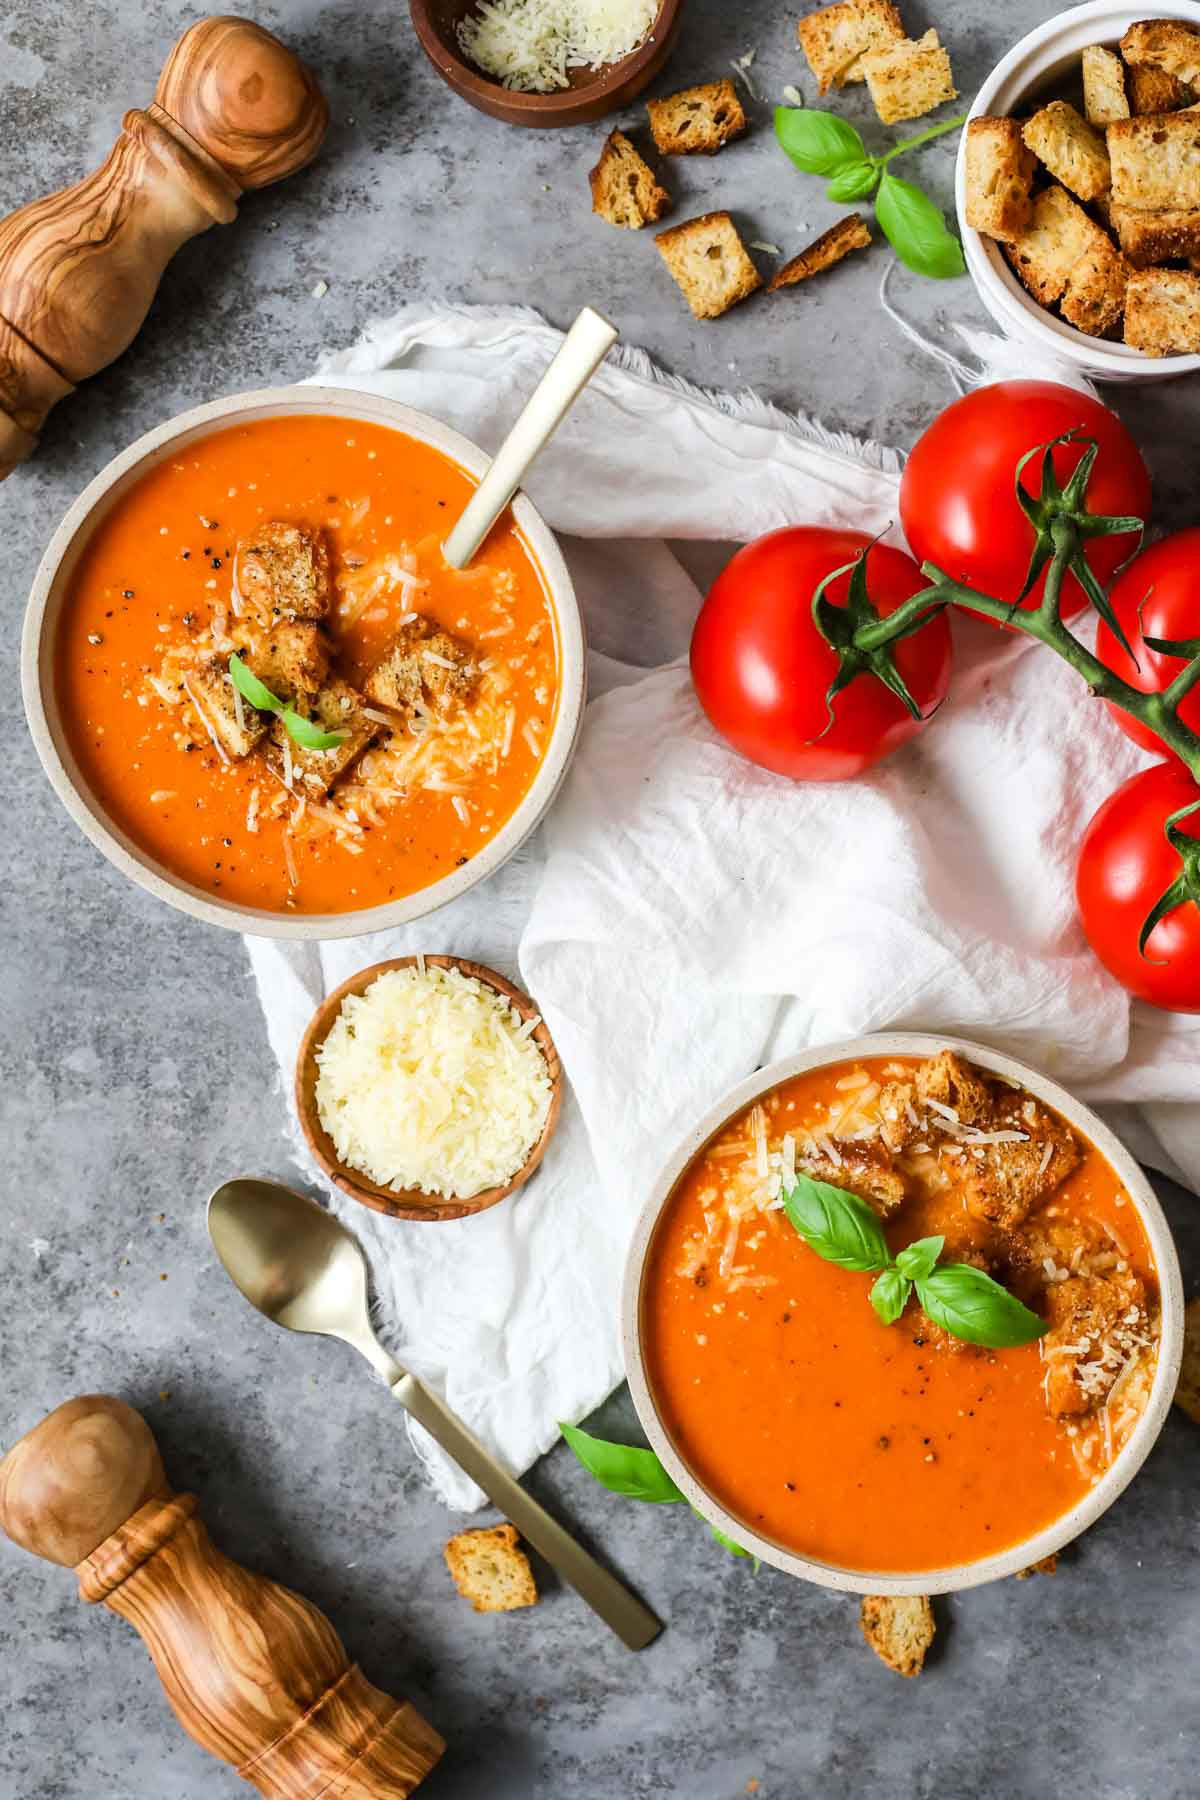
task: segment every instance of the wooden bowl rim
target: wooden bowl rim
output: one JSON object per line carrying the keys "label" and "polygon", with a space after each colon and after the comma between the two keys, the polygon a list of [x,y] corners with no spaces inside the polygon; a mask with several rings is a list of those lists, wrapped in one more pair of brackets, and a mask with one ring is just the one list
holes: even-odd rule
{"label": "wooden bowl rim", "polygon": [[[489,966],[450,954],[413,954],[373,963],[349,977],[323,999],[307,1025],[297,1056],[294,1086],[296,1112],[308,1149],[327,1179],[349,1197],[389,1217],[410,1221],[437,1222],[468,1217],[493,1207],[522,1187],[539,1167],[556,1128],[562,1106],[563,1078],[561,1063],[553,1039],[533,999]],[[346,996],[363,994],[382,974],[422,963],[437,968],[455,968],[504,996],[524,1020],[537,1016],[539,1021],[532,1034],[543,1054],[552,1088],[550,1104],[541,1134],[521,1167],[507,1184],[485,1190],[467,1199],[437,1199],[412,1189],[398,1191],[376,1183],[342,1163],[319,1118],[315,1101],[316,1051],[331,1030]]]}
{"label": "wooden bowl rim", "polygon": [[410,0],[410,14],[420,43],[434,67],[459,92],[485,105],[499,105],[514,113],[532,113],[551,118],[564,114],[559,123],[568,124],[576,122],[571,116],[577,109],[609,96],[628,81],[635,80],[662,50],[663,42],[675,28],[684,0],[661,0],[653,24],[640,45],[622,59],[606,65],[587,83],[546,94],[508,88],[486,75],[454,48],[449,48],[432,25],[433,0]]}

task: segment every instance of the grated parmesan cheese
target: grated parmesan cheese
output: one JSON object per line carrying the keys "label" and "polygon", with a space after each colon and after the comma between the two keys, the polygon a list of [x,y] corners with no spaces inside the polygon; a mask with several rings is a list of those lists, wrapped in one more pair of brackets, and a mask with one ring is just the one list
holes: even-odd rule
{"label": "grated parmesan cheese", "polygon": [[361,996],[348,996],[317,1054],[316,1101],[320,1118],[342,1162],[395,1191],[414,1189],[430,1195],[466,1199],[512,1179],[543,1131],[553,1090],[542,1051],[510,1003],[481,982],[454,969],[416,966],[384,973]]}
{"label": "grated parmesan cheese", "polygon": [[658,0],[481,0],[476,10],[468,13],[456,30],[461,49],[479,68],[512,89],[546,93],[569,87],[571,69],[583,67],[596,68],[619,61],[634,51],[652,28],[658,9]]}

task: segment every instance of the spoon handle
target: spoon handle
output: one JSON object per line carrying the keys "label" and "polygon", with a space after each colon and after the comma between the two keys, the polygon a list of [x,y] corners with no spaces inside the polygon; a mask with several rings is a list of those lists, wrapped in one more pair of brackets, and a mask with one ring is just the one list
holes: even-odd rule
{"label": "spoon handle", "polygon": [[443,1402],[410,1373],[391,1384],[392,1394],[474,1480],[536,1550],[632,1650],[648,1645],[662,1630],[661,1621],[612,1574],[600,1565],[495,1459]]}
{"label": "spoon handle", "polygon": [[595,311],[586,307],[575,321],[443,546],[445,560],[458,570],[467,567],[522,482],[529,469],[617,339],[617,329]]}

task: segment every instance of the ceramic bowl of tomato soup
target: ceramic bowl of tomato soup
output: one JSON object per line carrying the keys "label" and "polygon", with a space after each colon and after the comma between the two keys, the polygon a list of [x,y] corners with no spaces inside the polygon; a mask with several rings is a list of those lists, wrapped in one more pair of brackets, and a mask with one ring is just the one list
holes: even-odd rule
{"label": "ceramic bowl of tomato soup", "polygon": [[[1152,1447],[1171,1403],[1181,1355],[1183,1301],[1178,1261],[1163,1214],[1139,1167],[1104,1125],[1057,1084],[1004,1055],[956,1040],[900,1033],[816,1049],[761,1070],[713,1109],[670,1161],[640,1219],[628,1259],[622,1329],[632,1395],[652,1445],[688,1499],[715,1525],[764,1561],[825,1586],[871,1593],[930,1593],[964,1588],[1015,1573],[1055,1551],[1093,1523],[1125,1487]],[[884,1323],[867,1298],[876,1276],[827,1261],[792,1224],[782,1198],[799,1173],[868,1202],[894,1258],[919,1239],[944,1238],[939,1262],[982,1271],[1046,1325],[1045,1334],[1007,1348],[985,1348],[954,1336],[911,1295],[894,1323]]]}
{"label": "ceramic bowl of tomato soup", "polygon": [[347,937],[410,921],[457,897],[500,866],[539,822],[566,772],[581,721],[585,682],[583,629],[569,574],[553,536],[527,498],[519,495],[466,571],[449,568],[440,547],[489,462],[484,453],[447,425],[386,398],[330,387],[310,386],[255,391],[199,407],[149,433],[113,462],[78,498],[51,541],[35,579],[24,630],[23,685],[27,716],[42,763],[70,815],[107,858],[140,886],[199,919],[259,935],[299,938]]}

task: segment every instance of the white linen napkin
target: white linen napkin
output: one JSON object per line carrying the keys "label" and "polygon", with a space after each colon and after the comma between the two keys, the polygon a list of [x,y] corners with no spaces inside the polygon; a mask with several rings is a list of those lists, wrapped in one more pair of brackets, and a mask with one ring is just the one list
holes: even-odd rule
{"label": "white linen napkin", "polygon": [[[785,523],[831,523],[895,536],[897,456],[831,433],[746,395],[709,394],[658,373],[639,352],[622,351],[606,363],[533,473],[528,491],[563,541],[592,639],[592,698],[574,768],[542,832],[488,883],[415,926],[363,939],[301,946],[246,940],[286,1092],[301,1032],[320,996],[366,963],[419,950],[474,956],[512,975],[536,997],[563,1058],[572,1091],[542,1172],[517,1198],[472,1220],[435,1225],[389,1221],[325,1189],[368,1250],[382,1335],[397,1357],[433,1384],[511,1469],[522,1471],[556,1439],[556,1420],[582,1418],[621,1378],[616,1304],[624,1249],[645,1191],[674,1142],[718,1094],[764,1061],[809,1044],[894,1026],[974,1035],[1029,1059],[1093,1100],[1130,1103],[1119,1122],[1139,1155],[1200,1184],[1200,1020],[1135,1007],[1089,954],[1072,909],[1072,862],[1083,827],[1106,795],[1147,759],[1100,714],[1075,675],[1047,653],[960,619],[952,697],[920,739],[859,783],[799,786],[740,761],[708,727],[691,692],[684,653],[700,595],[684,566],[704,559],[701,547],[666,540],[744,540]],[[437,413],[490,451],[498,445],[561,337],[527,310],[410,308],[325,365],[320,374]],[[451,1506],[470,1508],[482,1496],[417,1427],[410,1430],[434,1485]]]}

